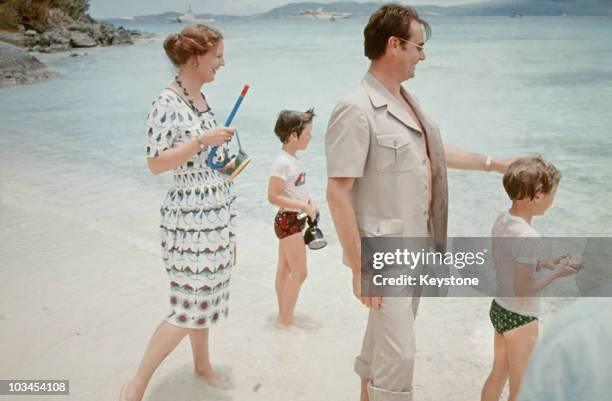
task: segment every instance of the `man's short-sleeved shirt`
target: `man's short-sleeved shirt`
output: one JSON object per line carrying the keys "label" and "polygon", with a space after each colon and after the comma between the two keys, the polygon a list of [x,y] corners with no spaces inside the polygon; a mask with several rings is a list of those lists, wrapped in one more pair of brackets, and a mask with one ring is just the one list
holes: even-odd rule
{"label": "man's short-sleeved shirt", "polygon": [[[446,167],[443,146],[438,127],[425,115],[415,98],[402,86],[402,93],[414,110],[425,132],[421,128],[399,102],[372,74],[368,73],[357,88],[338,103],[330,118],[326,136],[327,177],[351,177],[356,178],[351,195],[360,231],[364,236],[427,237],[431,235],[439,247],[444,247],[446,239],[448,201]],[[431,164],[431,189],[427,162],[428,156]],[[428,201],[430,190],[432,194],[431,206]],[[422,139],[426,135],[427,146]]]}

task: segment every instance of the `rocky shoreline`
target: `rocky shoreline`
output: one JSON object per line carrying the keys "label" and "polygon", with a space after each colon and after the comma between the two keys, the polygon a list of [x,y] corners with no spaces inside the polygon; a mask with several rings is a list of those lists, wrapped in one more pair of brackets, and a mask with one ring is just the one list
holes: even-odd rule
{"label": "rocky shoreline", "polygon": [[29,53],[18,47],[4,42],[0,42],[0,87],[14,85],[31,83],[41,80],[49,79],[55,77],[56,73],[48,69],[45,64]]}
{"label": "rocky shoreline", "polygon": [[0,40],[26,49],[32,51],[47,53],[65,51],[75,48],[85,48],[99,46],[104,46],[128,44],[133,44],[135,40],[145,37],[150,37],[151,34],[144,33],[138,30],[131,30],[120,27],[116,27],[109,23],[105,22],[94,22],[92,23],[77,23],[66,25],[55,26],[43,32],[38,32],[34,30],[21,30],[17,32],[12,32],[0,31]]}
{"label": "rocky shoreline", "polygon": [[26,30],[23,26],[19,26],[17,32],[0,31],[0,86],[29,83],[55,76],[53,72],[48,70],[42,62],[32,55],[28,51],[47,53],[67,51],[78,48],[87,48],[99,46],[124,45],[132,44],[139,39],[152,37],[154,35],[138,30],[133,30],[117,27],[107,22],[99,22],[88,16],[83,17],[76,20],[58,10],[51,10],[49,14],[49,23],[47,27],[36,30],[32,29]]}

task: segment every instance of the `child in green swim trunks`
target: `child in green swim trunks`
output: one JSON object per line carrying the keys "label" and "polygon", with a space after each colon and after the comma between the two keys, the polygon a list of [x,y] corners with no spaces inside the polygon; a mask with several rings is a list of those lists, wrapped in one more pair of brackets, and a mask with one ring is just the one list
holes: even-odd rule
{"label": "child in green swim trunks", "polygon": [[[510,389],[509,401],[515,401],[523,372],[538,335],[539,298],[535,295],[557,278],[573,274],[577,272],[560,257],[544,261],[538,260],[539,234],[531,225],[531,221],[534,216],[543,215],[553,202],[560,178],[560,174],[556,167],[539,156],[532,156],[516,160],[508,168],[503,178],[504,187],[512,202],[511,208],[499,215],[492,229],[492,249],[497,281],[497,297],[493,300],[490,310],[490,316],[494,329],[494,355],[493,368],[484,385],[481,396],[481,401],[495,401],[499,399],[508,377]],[[541,268],[551,269],[547,274],[535,276],[536,269]]]}

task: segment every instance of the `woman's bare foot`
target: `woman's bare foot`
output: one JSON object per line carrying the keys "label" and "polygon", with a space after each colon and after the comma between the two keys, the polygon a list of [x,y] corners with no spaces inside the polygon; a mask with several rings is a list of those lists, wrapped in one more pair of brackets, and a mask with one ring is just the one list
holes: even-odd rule
{"label": "woman's bare foot", "polygon": [[121,388],[119,401],[138,401],[142,400],[142,397],[144,393],[145,387],[144,385],[139,385],[132,380],[122,386]]}
{"label": "woman's bare foot", "polygon": [[210,370],[199,372],[194,370],[194,374],[197,379],[211,386],[216,388],[225,390],[230,389],[230,384],[222,376],[218,375],[211,369]]}

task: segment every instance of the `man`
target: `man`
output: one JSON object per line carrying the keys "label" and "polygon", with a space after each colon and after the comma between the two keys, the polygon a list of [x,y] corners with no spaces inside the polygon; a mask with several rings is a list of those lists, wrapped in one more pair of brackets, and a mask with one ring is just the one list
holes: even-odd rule
{"label": "man", "polygon": [[412,401],[412,382],[415,352],[413,323],[419,296],[399,298],[364,297],[361,293],[361,251],[360,236],[373,237],[389,236],[430,238],[437,250],[445,250],[447,228],[447,167],[465,169],[504,172],[508,162],[494,160],[490,157],[470,153],[442,144],[438,127],[426,116],[414,98],[401,83],[414,77],[416,64],[425,59],[424,45],[431,28],[411,7],[392,4],[383,6],[373,14],[364,30],[365,54],[372,62],[361,84],[337,105],[331,116],[326,137],[328,184],[327,194],[329,206],[344,253],[344,262],[353,270],[353,292],[370,310],[361,353],[356,359],[355,369],[361,378],[361,400]]}

